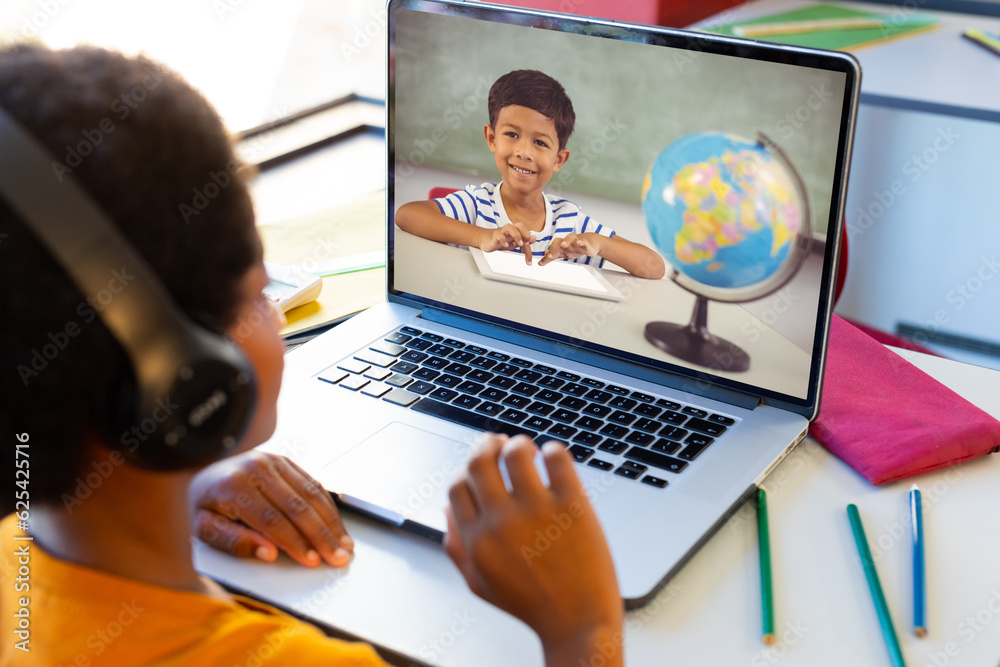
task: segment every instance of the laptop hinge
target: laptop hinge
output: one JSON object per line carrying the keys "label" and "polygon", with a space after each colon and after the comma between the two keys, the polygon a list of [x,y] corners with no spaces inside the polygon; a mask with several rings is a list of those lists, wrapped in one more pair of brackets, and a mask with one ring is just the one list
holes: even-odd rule
{"label": "laptop hinge", "polygon": [[588,350],[479,319],[426,306],[421,311],[420,317],[427,320],[532,349],[544,353],[666,386],[671,388],[727,403],[746,409],[753,409],[761,404],[761,398],[750,393],[712,385],[707,377],[703,380],[689,378],[604,354]]}

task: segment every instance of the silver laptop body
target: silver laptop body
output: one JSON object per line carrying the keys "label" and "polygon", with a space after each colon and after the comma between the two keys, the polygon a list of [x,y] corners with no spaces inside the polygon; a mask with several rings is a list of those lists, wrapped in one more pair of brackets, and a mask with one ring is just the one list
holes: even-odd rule
{"label": "silver laptop body", "polygon": [[[646,413],[722,420],[724,430],[678,473],[657,466],[662,459],[638,451],[655,445],[633,428],[624,453],[583,446],[577,469],[607,533],[624,599],[630,608],[644,604],[754,492],[757,484],[804,436],[819,402],[860,77],[856,61],[842,54],[474,3],[397,0],[389,2],[387,235],[388,253],[387,303],[369,309],[286,355],[277,433],[264,447],[292,457],[348,506],[438,540],[446,529],[443,511],[449,486],[463,466],[483,424],[503,423],[507,409],[478,425],[441,416],[429,393],[407,396],[407,385],[387,385],[406,345],[422,338],[485,358],[519,360],[554,378],[605,385],[618,405],[647,404]],[[484,278],[468,251],[405,233],[393,224],[394,211],[405,202],[428,198],[429,187],[461,188],[498,180],[482,137],[488,88],[496,77],[519,68],[540,69],[563,83],[576,111],[577,125],[569,143],[570,159],[546,193],[575,202],[621,228],[619,234],[656,248],[643,206],[645,173],[651,175],[653,197],[681,195],[657,180],[655,164],[688,155],[679,140],[693,135],[690,158],[710,171],[741,153],[735,149],[705,156],[722,133],[740,147],[753,142],[767,152],[760,166],[789,176],[779,186],[799,189],[797,238],[787,239],[788,253],[799,253],[755,286],[722,288],[672,268],[673,254],[663,281],[644,280],[606,266],[602,273],[626,297],[622,303]],[[691,346],[691,332],[663,334],[655,322],[686,326],[723,342],[698,356],[677,347],[679,335]],[[767,189],[764,171],[711,187],[750,188]],[[556,521],[527,551],[542,554],[561,529]],[[590,442],[615,440],[592,428],[576,430]],[[616,473],[629,462],[647,470],[632,477]],[[719,254],[722,273],[740,256]],[[668,482],[662,489],[642,477]]]}

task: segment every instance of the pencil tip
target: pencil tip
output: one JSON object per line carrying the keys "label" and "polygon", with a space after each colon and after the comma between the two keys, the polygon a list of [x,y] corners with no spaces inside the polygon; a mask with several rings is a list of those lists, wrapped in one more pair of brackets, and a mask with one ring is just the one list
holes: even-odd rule
{"label": "pencil tip", "polygon": [[768,646],[774,645],[776,641],[776,636],[772,633],[768,633],[763,636],[763,643]]}
{"label": "pencil tip", "polygon": [[915,636],[919,638],[923,638],[927,636],[927,632],[926,628],[922,627],[916,627],[913,632]]}
{"label": "pencil tip", "polygon": [[917,484],[915,483],[913,483],[910,488],[911,491],[918,490],[919,490]]}

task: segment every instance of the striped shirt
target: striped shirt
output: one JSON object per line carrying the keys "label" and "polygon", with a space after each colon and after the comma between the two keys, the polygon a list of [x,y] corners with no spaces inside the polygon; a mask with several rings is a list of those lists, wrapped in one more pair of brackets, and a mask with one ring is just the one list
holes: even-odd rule
{"label": "striped shirt", "polygon": [[[445,197],[433,200],[438,206],[443,214],[454,219],[488,229],[496,229],[511,223],[500,196],[500,186],[492,183],[484,183],[480,186],[470,185]],[[543,257],[553,240],[564,237],[571,233],[593,232],[610,238],[616,235],[614,231],[583,214],[577,205],[567,200],[543,194],[546,204],[546,214],[544,228],[539,232],[535,232],[536,242],[531,245],[532,257]],[[582,256],[574,260],[566,260],[602,267],[605,260],[600,257]],[[518,247],[515,252],[523,252]]]}

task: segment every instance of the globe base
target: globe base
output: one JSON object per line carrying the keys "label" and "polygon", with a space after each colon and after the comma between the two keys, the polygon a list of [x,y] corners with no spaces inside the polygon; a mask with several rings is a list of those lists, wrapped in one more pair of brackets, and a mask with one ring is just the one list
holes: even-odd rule
{"label": "globe base", "polygon": [[743,372],[749,369],[750,359],[746,352],[735,344],[707,332],[707,299],[698,295],[690,324],[686,325],[660,321],[648,323],[645,328],[645,338],[658,349],[691,363],[718,371]]}

